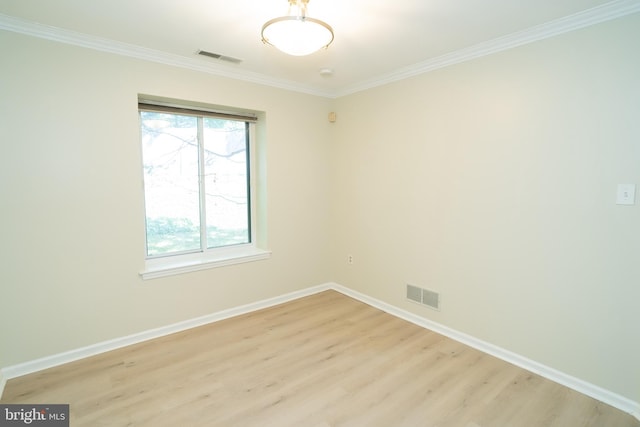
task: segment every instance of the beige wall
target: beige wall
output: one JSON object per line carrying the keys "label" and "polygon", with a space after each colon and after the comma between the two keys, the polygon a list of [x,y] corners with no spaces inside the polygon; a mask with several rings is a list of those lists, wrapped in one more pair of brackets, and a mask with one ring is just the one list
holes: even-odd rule
{"label": "beige wall", "polygon": [[[0,73],[0,117],[2,133],[0,163],[1,222],[0,366],[4,367],[272,297],[328,281],[328,220],[329,130],[329,100],[208,75],[8,33],[0,31],[0,51],[5,52]],[[144,217],[137,101],[138,93],[265,111],[268,120],[260,122],[264,136],[260,142],[268,164],[266,174],[268,248],[273,251],[272,259],[159,279],[142,281],[138,274],[144,267]]]}
{"label": "beige wall", "polygon": [[[2,32],[0,50],[7,53],[0,72],[2,239],[0,279],[0,366],[8,366],[327,282],[332,280],[640,402],[640,309],[640,204],[625,208],[614,203],[617,183],[640,183],[640,60],[636,42],[640,37],[640,18],[636,15],[334,100],[304,95]],[[136,96],[140,93],[253,109],[266,112],[264,151],[267,159],[268,245],[274,256],[269,260],[142,282],[144,232]],[[406,282],[441,292],[442,312],[431,311],[404,301]],[[329,109],[339,114],[335,125],[325,120]],[[354,265],[346,265],[346,254],[354,255]]]}
{"label": "beige wall", "polygon": [[[634,207],[615,205],[617,183],[640,183],[640,16],[635,15],[338,99],[335,109],[339,119],[333,131],[332,262],[339,283],[633,399],[640,402],[640,199]],[[438,312],[405,301],[405,283],[440,291],[443,308]],[[346,254],[353,254],[354,265],[347,265]]]}

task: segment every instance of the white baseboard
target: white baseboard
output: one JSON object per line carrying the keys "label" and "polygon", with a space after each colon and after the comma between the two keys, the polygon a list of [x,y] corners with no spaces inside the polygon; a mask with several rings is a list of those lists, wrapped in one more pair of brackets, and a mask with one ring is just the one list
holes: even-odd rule
{"label": "white baseboard", "polygon": [[330,289],[330,285],[320,285],[268,299],[225,310],[211,314],[162,327],[95,344],[8,367],[0,369],[0,399],[7,381],[14,378],[102,353],[163,336],[244,314],[273,306]]}
{"label": "white baseboard", "polygon": [[280,304],[327,290],[332,289],[397,317],[438,333],[527,370],[617,408],[632,415],[640,421],[640,402],[635,402],[627,398],[514,353],[507,350],[414,314],[338,284],[328,283],[218,312],[212,314],[100,343],[20,364],[0,369],[0,399],[7,380],[52,367],[127,346],[251,312]]}
{"label": "white baseboard", "polygon": [[6,383],[7,380],[3,374],[3,372],[1,368],[0,370],[0,399],[1,399]]}
{"label": "white baseboard", "polygon": [[409,312],[338,284],[332,283],[328,285],[332,289],[393,315],[462,343],[476,349],[534,373],[628,413],[640,420],[640,403],[605,389],[529,359],[494,345]]}

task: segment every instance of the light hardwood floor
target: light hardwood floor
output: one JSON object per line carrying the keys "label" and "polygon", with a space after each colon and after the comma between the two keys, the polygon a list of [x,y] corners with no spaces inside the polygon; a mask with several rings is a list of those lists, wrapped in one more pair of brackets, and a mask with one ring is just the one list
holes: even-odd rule
{"label": "light hardwood floor", "polygon": [[628,414],[524,370],[381,311],[334,291],[327,291],[281,305],[110,352],[8,381],[2,403],[70,403],[71,426],[311,426],[364,426],[539,427],[639,427],[640,423]]}

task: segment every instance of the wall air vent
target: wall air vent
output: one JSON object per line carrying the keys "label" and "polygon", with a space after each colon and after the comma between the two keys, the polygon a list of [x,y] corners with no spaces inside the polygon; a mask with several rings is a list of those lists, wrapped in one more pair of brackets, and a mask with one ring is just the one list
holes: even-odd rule
{"label": "wall air vent", "polygon": [[439,293],[427,289],[423,289],[412,285],[407,284],[406,294],[406,298],[411,301],[421,304],[436,310],[440,310],[440,297]]}
{"label": "wall air vent", "polygon": [[414,302],[421,303],[422,303],[422,289],[411,285],[407,285],[407,299],[408,299]]}
{"label": "wall air vent", "polygon": [[197,54],[200,55],[208,57],[222,61],[238,64],[242,62],[242,60],[237,58],[227,56],[215,53],[202,50],[198,50]]}

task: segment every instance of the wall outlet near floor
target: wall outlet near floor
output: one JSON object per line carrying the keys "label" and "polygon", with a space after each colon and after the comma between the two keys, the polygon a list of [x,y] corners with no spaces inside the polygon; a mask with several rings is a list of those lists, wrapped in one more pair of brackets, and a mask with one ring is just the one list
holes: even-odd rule
{"label": "wall outlet near floor", "polygon": [[352,265],[354,262],[354,260],[353,255],[349,254],[347,257],[347,260],[348,264]]}
{"label": "wall outlet near floor", "polygon": [[434,291],[417,287],[409,284],[406,284],[406,298],[409,300],[439,311],[440,311],[440,294]]}

